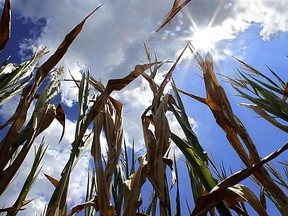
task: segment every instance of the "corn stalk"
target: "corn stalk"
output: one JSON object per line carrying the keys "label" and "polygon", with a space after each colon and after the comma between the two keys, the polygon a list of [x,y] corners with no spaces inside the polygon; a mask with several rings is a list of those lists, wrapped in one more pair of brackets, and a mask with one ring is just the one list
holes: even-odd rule
{"label": "corn stalk", "polygon": [[[255,145],[249,135],[244,126],[241,122],[234,114],[225,92],[218,82],[213,70],[213,63],[211,55],[207,55],[205,61],[200,57],[198,53],[196,53],[196,59],[204,75],[204,80],[206,88],[206,99],[202,98],[192,94],[187,93],[187,95],[203,103],[208,106],[211,110],[215,118],[217,123],[224,131],[228,140],[246,166],[250,167],[261,160]],[[263,166],[253,174],[257,181],[262,185],[271,193],[274,198],[279,204],[284,212],[288,211],[288,208],[285,194],[272,179],[265,168]],[[190,48],[192,53],[195,54],[192,45]],[[242,141],[248,150],[247,153],[242,143]]]}

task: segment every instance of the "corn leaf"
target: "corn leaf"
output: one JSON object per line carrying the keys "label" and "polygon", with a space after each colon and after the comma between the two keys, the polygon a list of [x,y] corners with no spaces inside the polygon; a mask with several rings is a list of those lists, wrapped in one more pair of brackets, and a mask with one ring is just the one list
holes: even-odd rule
{"label": "corn leaf", "polygon": [[141,195],[140,194],[142,185],[145,183],[146,179],[147,166],[148,162],[145,155],[138,159],[139,163],[139,166],[135,174],[130,175],[128,180],[124,181],[124,211],[123,215],[136,215],[137,210],[140,206],[142,203]]}
{"label": "corn leaf", "polygon": [[[239,156],[246,166],[249,167],[260,160],[257,150],[253,142],[241,121],[234,115],[231,106],[224,90],[218,82],[215,74],[213,70],[213,62],[212,57],[209,53],[204,61],[200,55],[196,53],[196,59],[203,72],[204,76],[204,80],[206,89],[206,101],[213,114],[218,125],[225,131],[227,139],[236,151]],[[288,208],[282,200],[285,200],[286,195],[275,183],[268,173],[266,169],[262,167],[254,173],[255,178],[278,200],[282,208],[288,211]],[[240,139],[242,140],[249,152],[249,155],[242,145]],[[272,96],[266,91],[264,91],[265,97]]]}
{"label": "corn leaf", "polygon": [[161,29],[173,19],[173,17],[177,15],[177,13],[178,13],[192,0],[187,0],[181,4],[180,5],[181,1],[182,0],[175,0],[172,8],[169,13],[167,17],[156,31],[157,32]]}
{"label": "corn leaf", "polygon": [[174,163],[176,178],[176,187],[177,185],[176,192],[176,205],[175,214],[173,215],[177,216],[181,216],[181,201],[180,199],[181,195],[180,197],[179,182],[178,173],[176,159],[175,154],[174,157]]}
{"label": "corn leaf", "polygon": [[67,216],[73,216],[77,214],[78,213],[79,213],[84,209],[92,206],[96,208],[97,209],[99,209],[98,198],[99,197],[95,196],[94,199],[91,200],[82,204],[79,204],[74,207],[73,206],[71,213]]}
{"label": "corn leaf", "polygon": [[[41,167],[39,171],[38,168],[43,157],[46,151],[47,147],[44,147],[44,141],[42,138],[42,141],[36,153],[35,154],[35,158],[30,171],[26,179],[18,197],[12,207],[17,209],[21,209],[23,207],[22,206],[26,205],[34,199],[26,200],[26,198],[27,196],[38,176],[40,172],[42,167]],[[12,216],[16,215],[17,212],[10,212],[12,213],[7,213],[7,216]]]}
{"label": "corn leaf", "polygon": [[44,63],[43,63],[37,71],[36,76],[36,78],[35,78],[37,82],[41,82],[45,79],[48,74],[56,65],[62,58],[63,57],[74,40],[78,35],[81,31],[84,25],[88,18],[98,10],[101,6],[99,6],[94,10],[79,23],[70,33],[66,35],[65,39],[63,41],[59,46],[53,55]]}
{"label": "corn leaf", "polygon": [[101,146],[100,141],[100,135],[102,130],[102,126],[104,122],[104,117],[105,119],[104,113],[100,112],[96,117],[94,121],[94,129],[93,127],[94,132],[94,136],[92,145],[91,150],[91,155],[93,156],[94,160],[96,175],[97,189],[97,193],[99,205],[99,210],[101,215],[106,215],[107,213],[108,208],[110,205],[109,197],[108,192],[108,188],[107,183],[105,177],[105,171],[102,162]]}
{"label": "corn leaf", "polygon": [[[283,146],[283,147],[266,157],[256,164],[250,167],[240,171],[236,173],[225,179],[216,186],[213,189],[210,193],[202,196],[198,199],[195,207],[191,215],[198,215],[203,214],[223,200],[228,199],[234,199],[236,198],[230,195],[232,194],[226,193],[228,189],[232,191],[231,187],[234,187],[236,184],[245,179],[255,172],[261,168],[264,164],[273,159],[288,149],[288,143]],[[255,198],[251,197],[251,193],[246,187],[245,189],[242,186],[242,193],[239,190],[236,194],[241,195],[243,201],[248,201],[256,211],[263,213],[262,215],[267,215],[265,210],[259,201],[255,205]],[[243,190],[247,191],[243,193]]]}
{"label": "corn leaf", "polygon": [[53,177],[49,175],[44,173],[44,174],[49,181],[51,182],[54,187],[58,187],[57,186],[59,182],[58,180]]}
{"label": "corn leaf", "polygon": [[285,87],[282,100],[285,102],[287,100],[288,94],[288,81],[285,86]]}
{"label": "corn leaf", "polygon": [[9,0],[5,0],[4,7],[2,13],[2,15],[0,25],[0,52],[3,50],[10,37],[10,33],[11,19],[11,11],[10,2]]}

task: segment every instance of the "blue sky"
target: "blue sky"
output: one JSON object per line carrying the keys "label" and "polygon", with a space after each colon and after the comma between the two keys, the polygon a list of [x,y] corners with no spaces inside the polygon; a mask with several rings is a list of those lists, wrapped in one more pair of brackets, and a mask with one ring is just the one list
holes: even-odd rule
{"label": "blue sky", "polygon": [[[103,4],[100,10],[95,13],[87,22],[83,30],[71,47],[61,63],[65,68],[64,77],[69,78],[69,69],[75,77],[81,77],[81,71],[89,69],[94,77],[106,83],[108,79],[122,77],[126,75],[133,69],[135,65],[146,61],[143,42],[147,43],[151,50],[156,53],[159,60],[174,59],[189,39],[195,47],[201,49],[202,38],[212,47],[215,63],[215,72],[233,75],[233,68],[240,65],[230,56],[235,56],[267,74],[269,73],[265,65],[269,66],[285,80],[287,76],[288,60],[287,62],[288,19],[286,15],[288,10],[288,0],[273,1],[259,0],[251,2],[246,0],[232,1],[209,0],[203,1],[192,1],[168,26],[156,33],[154,32],[165,18],[173,4],[173,0],[122,1],[116,2],[64,0],[60,2],[55,0],[46,1],[42,0],[34,1],[15,0],[11,2],[12,6],[12,37],[5,50],[1,54],[1,60],[10,54],[15,61],[25,58],[31,47],[46,46],[52,53],[71,29],[97,6]],[[196,132],[202,145],[208,153],[212,152],[217,165],[223,161],[227,169],[231,167],[233,171],[237,171],[241,168],[242,164],[227,141],[224,134],[217,126],[210,110],[203,105],[183,95],[187,111],[194,121]],[[59,130],[59,126],[55,121],[46,133],[46,141],[49,145],[44,161],[44,172],[56,177],[60,174],[69,154],[69,144],[73,141],[75,102],[77,93],[70,83],[63,83],[61,93],[61,99],[68,117],[66,121],[66,134],[61,145],[57,145],[60,135],[54,132]],[[238,105],[245,100],[232,95],[237,93],[226,83],[220,82],[224,87],[236,114],[242,120],[255,143],[261,156],[264,157],[277,149],[287,142],[287,135],[267,123],[250,110]],[[140,117],[151,101],[152,93],[144,90],[148,88],[148,83],[140,78],[122,91],[113,95],[124,104],[124,126],[126,141],[131,145],[133,137],[138,145],[139,156],[143,151],[143,142]],[[195,93],[205,97],[205,92],[203,82],[196,74],[201,75],[187,57],[180,64],[174,74],[177,87],[189,92]],[[72,188],[69,193],[75,203],[80,202],[79,195],[84,195],[86,188],[86,172],[81,171],[81,167],[87,167],[90,155],[87,151],[71,179]],[[30,195],[37,198],[27,207],[34,212],[41,212],[53,188],[41,174]],[[21,177],[25,175],[33,157],[29,157],[23,165],[23,170],[5,197],[0,200],[0,205],[14,202],[14,195],[21,184]],[[17,102],[13,100],[0,108],[1,123],[10,116]],[[288,156],[284,154],[277,159],[282,160]],[[172,130],[179,132],[179,128],[175,126]],[[199,37],[195,37],[197,32],[203,33]],[[183,185],[183,194],[187,185]],[[179,161],[180,167],[185,163]],[[271,214],[275,210],[271,206]]]}

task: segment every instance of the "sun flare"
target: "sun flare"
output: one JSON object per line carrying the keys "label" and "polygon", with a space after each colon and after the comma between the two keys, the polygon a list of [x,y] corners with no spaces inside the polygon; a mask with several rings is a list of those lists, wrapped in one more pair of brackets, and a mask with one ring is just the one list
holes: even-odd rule
{"label": "sun flare", "polygon": [[210,51],[215,47],[215,43],[216,43],[213,32],[213,29],[208,27],[209,28],[201,29],[200,29],[195,32],[194,33],[191,38],[191,42],[197,51],[209,52]]}

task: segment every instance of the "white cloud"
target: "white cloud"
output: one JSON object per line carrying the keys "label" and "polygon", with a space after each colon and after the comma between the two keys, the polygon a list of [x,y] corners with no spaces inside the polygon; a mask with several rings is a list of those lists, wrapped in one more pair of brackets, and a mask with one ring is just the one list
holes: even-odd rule
{"label": "white cloud", "polygon": [[[102,79],[104,86],[108,79],[126,76],[136,65],[146,61],[145,53],[143,49],[143,42],[147,42],[152,51],[156,52],[159,60],[165,60],[169,58],[173,58],[180,48],[185,46],[185,39],[191,36],[195,28],[194,21],[199,28],[205,28],[213,18],[210,34],[215,34],[215,41],[230,41],[234,39],[242,32],[250,28],[255,23],[260,25],[260,36],[267,41],[280,32],[288,32],[288,20],[287,16],[288,4],[287,0],[270,1],[260,0],[249,1],[245,0],[239,1],[191,1],[188,7],[184,10],[166,27],[157,34],[152,34],[167,15],[174,1],[160,0],[133,1],[123,0],[114,2],[105,1],[100,9],[88,20],[82,31],[70,48],[61,63],[66,68],[65,78],[69,78],[68,69],[77,79],[81,76],[80,72],[88,68],[96,79]],[[47,23],[37,41],[38,45],[46,46],[53,53],[69,31],[103,1],[53,0],[48,1],[42,0],[35,1],[15,0],[11,1],[12,7],[23,17],[30,18],[36,23],[42,18],[46,19]],[[143,149],[144,143],[142,137],[141,114],[151,104],[152,94],[146,81],[140,78],[120,92],[112,95],[124,104],[124,127],[126,140],[130,145],[134,136],[137,151]],[[58,179],[69,156],[71,143],[74,139],[74,133],[75,123],[67,119],[65,136],[62,143],[58,144],[61,126],[55,121],[46,132],[46,142],[49,146],[43,161],[45,165],[42,171]],[[53,190],[53,186],[41,173],[28,198],[36,198],[28,207],[30,212],[34,212],[40,214],[44,206],[48,201]],[[73,203],[79,203],[86,189],[86,171],[90,157],[88,151],[81,160],[72,175],[71,180],[71,189],[68,194],[73,198]],[[33,159],[32,153],[30,153],[24,163],[23,168],[11,189],[0,202],[0,206],[5,203],[13,203],[15,198],[18,193],[25,176],[28,172]],[[77,98],[77,89],[73,87],[71,82],[62,82],[61,100],[71,107]],[[6,106],[2,106],[0,111],[2,119],[11,116],[12,107],[16,106],[13,101]],[[171,128],[181,134],[175,118],[168,116],[171,123]],[[232,50],[220,43],[215,47],[229,54],[233,54]]]}
{"label": "white cloud", "polygon": [[[62,142],[58,144],[61,134],[62,127],[57,121],[53,121],[50,127],[37,138],[35,142],[38,149],[38,145],[44,135],[45,137],[45,142],[48,146],[47,150],[43,158],[42,163],[44,165],[41,172],[32,189],[28,195],[27,199],[35,198],[34,200],[26,206],[30,211],[38,215],[44,210],[44,206],[48,204],[53,191],[54,187],[46,178],[43,173],[47,174],[59,180],[62,171],[69,157],[72,143],[74,139],[75,124],[76,123],[66,119],[66,124],[65,135]],[[89,149],[86,150],[72,173],[70,182],[72,186],[69,189],[68,196],[72,198],[73,203],[81,203],[86,191],[86,182],[90,157]],[[9,189],[0,200],[0,206],[6,205],[6,207],[13,204],[16,199],[25,180],[29,172],[34,159],[34,151],[30,151],[20,169],[20,171],[17,177]],[[27,211],[19,212],[19,215],[27,215]]]}

